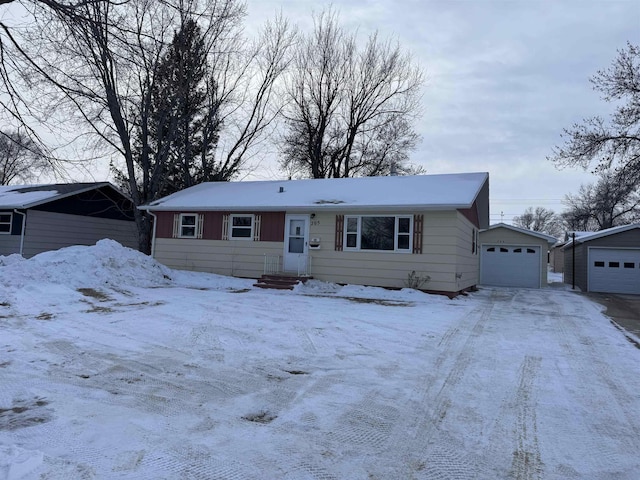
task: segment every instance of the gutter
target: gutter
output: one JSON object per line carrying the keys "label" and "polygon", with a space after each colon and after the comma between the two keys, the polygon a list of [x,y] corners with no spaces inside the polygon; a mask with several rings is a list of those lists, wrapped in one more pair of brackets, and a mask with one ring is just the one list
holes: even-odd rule
{"label": "gutter", "polygon": [[21,236],[19,253],[22,257],[23,255],[24,241],[25,236],[26,224],[26,213],[18,211],[17,209],[14,209],[13,212],[19,215],[22,215],[23,219],[22,221]]}

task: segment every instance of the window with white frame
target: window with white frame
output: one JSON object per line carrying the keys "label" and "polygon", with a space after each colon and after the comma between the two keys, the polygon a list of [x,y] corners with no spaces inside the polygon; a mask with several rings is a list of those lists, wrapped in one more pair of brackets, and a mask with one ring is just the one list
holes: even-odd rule
{"label": "window with white frame", "polygon": [[229,216],[229,238],[234,239],[244,239],[251,240],[253,239],[254,217],[253,215],[241,215],[235,214]]}
{"label": "window with white frame", "polygon": [[198,214],[180,214],[180,223],[179,236],[183,238],[196,238],[198,229]]}
{"label": "window with white frame", "polygon": [[8,212],[0,212],[0,234],[10,234],[11,232],[12,217],[12,213]]}
{"label": "window with white frame", "polygon": [[413,216],[345,216],[344,240],[345,250],[362,250],[412,252],[413,226]]}

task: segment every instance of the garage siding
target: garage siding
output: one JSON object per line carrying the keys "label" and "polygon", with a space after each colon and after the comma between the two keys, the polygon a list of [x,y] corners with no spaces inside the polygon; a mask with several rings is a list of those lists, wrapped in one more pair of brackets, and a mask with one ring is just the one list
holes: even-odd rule
{"label": "garage siding", "polygon": [[[488,245],[492,245],[518,247],[535,246],[540,248],[540,254],[539,277],[541,286],[547,286],[547,254],[549,246],[548,241],[536,237],[504,228],[494,228],[480,232],[480,240],[481,246]],[[482,259],[479,269],[483,269]]]}
{"label": "garage siding", "polygon": [[[636,248],[640,247],[640,228],[633,229],[587,241],[577,244],[575,250],[576,262],[575,274],[576,278],[575,285],[583,291],[588,291],[588,267],[587,248],[592,247],[623,248]],[[568,247],[564,252],[564,271],[565,283],[572,284],[573,275],[572,270],[573,266],[572,247]]]}

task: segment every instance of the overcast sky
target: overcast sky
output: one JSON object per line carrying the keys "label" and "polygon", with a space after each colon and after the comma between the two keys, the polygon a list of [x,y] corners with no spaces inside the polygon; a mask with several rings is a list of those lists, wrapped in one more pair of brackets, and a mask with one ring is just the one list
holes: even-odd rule
{"label": "overcast sky", "polygon": [[[595,114],[606,114],[611,110],[593,89],[588,79],[600,69],[607,68],[626,42],[640,43],[640,0],[357,0],[340,0],[332,3],[345,27],[358,30],[363,38],[376,29],[386,38],[395,38],[426,71],[427,77],[423,98],[424,115],[416,127],[423,139],[411,160],[425,167],[429,173],[488,171],[490,175],[491,201],[491,223],[508,222],[528,206],[541,206],[561,212],[563,195],[577,192],[580,185],[595,180],[590,173],[577,169],[558,171],[547,159],[554,145],[562,144],[562,129]],[[312,14],[331,4],[305,0],[248,0],[249,28],[280,11],[304,29],[310,29]],[[272,178],[279,173],[264,163],[259,178]]]}

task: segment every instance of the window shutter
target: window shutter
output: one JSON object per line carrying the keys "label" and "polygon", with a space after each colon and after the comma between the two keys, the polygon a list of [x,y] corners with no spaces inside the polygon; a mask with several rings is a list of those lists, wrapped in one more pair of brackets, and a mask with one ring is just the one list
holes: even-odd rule
{"label": "window shutter", "polygon": [[174,214],[173,228],[173,232],[172,237],[177,239],[180,235],[180,214],[176,213],[177,214]]}
{"label": "window shutter", "polygon": [[344,219],[344,215],[336,215],[335,241],[335,251],[343,251],[343,239]]}
{"label": "window shutter", "polygon": [[260,241],[261,225],[261,216],[260,214],[256,214],[255,216],[254,214],[254,235],[253,240],[256,241]]}
{"label": "window shutter", "polygon": [[423,215],[414,215],[413,236],[413,254],[422,254],[423,227]]}
{"label": "window shutter", "polygon": [[203,236],[204,214],[198,214],[197,217],[197,227],[196,238],[201,239],[203,238]]}
{"label": "window shutter", "polygon": [[476,253],[476,230],[474,229],[472,229],[472,242],[471,253]]}
{"label": "window shutter", "polygon": [[222,240],[229,240],[229,214],[224,214],[222,218],[223,223],[222,226]]}

